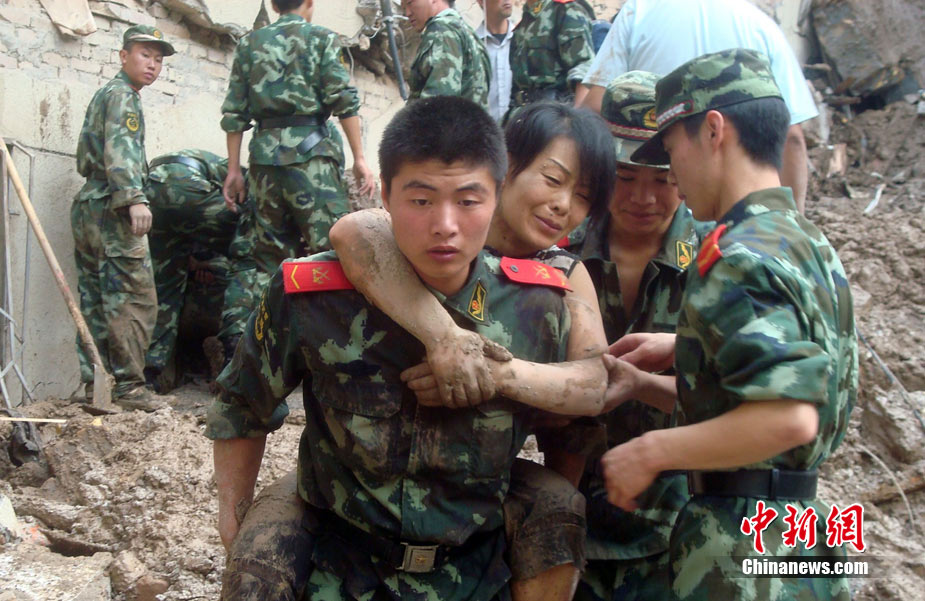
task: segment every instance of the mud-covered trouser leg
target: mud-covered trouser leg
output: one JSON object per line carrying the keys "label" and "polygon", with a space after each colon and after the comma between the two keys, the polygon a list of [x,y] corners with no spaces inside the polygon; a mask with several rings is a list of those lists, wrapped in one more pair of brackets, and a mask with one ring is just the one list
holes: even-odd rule
{"label": "mud-covered trouser leg", "polygon": [[511,484],[503,506],[508,550],[507,560],[511,570],[513,580],[526,580],[557,566],[572,564],[579,570],[583,569],[585,562],[585,545],[586,529],[584,496],[561,475],[537,463],[522,459],[516,459],[511,470]]}
{"label": "mud-covered trouser leg", "polygon": [[158,302],[158,312],[151,343],[146,354],[146,366],[159,372],[165,368],[175,349],[178,331],[179,318],[183,308],[189,274],[189,257],[192,252],[192,243],[184,236],[175,236],[162,231],[152,232],[149,238]]}
{"label": "mud-covered trouser leg", "polygon": [[[116,379],[115,395],[120,395],[144,383],[144,361],[156,317],[157,303],[151,263],[146,237],[131,235],[129,218],[126,210],[109,210],[108,205],[109,197],[75,202],[72,206],[72,218],[81,309],[100,352],[104,366]],[[82,382],[93,382],[93,364],[77,340]]]}
{"label": "mud-covered trouser leg", "polygon": [[252,165],[248,176],[251,196],[256,200],[256,239],[255,260],[261,276],[260,283],[264,286],[283,260],[330,249],[328,233],[334,222],[350,210],[340,164],[336,160],[326,157],[315,157],[306,162],[287,166]]}

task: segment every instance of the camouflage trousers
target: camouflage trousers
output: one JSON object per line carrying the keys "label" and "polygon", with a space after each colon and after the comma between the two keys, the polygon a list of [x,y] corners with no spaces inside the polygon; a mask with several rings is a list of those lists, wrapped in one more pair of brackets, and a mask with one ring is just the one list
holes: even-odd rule
{"label": "camouflage trousers", "polygon": [[579,583],[574,597],[574,601],[634,601],[671,600],[668,564],[669,553],[665,551],[646,558],[622,560],[589,560]]}
{"label": "camouflage trousers", "polygon": [[[227,209],[220,190],[204,195],[200,189],[185,190],[182,185],[153,182],[146,189],[146,196],[150,199],[153,222],[149,237],[158,302],[158,313],[151,344],[146,354],[146,366],[156,372],[163,371],[175,351],[180,315],[184,307],[188,282],[191,277],[190,258],[201,252],[206,257],[226,256],[239,216]],[[226,280],[225,269],[213,270],[213,275],[223,284]],[[213,285],[211,290],[205,290],[206,297],[215,293]],[[220,297],[225,289],[221,286]],[[202,302],[207,306],[212,303]]]}
{"label": "camouflage trousers", "polygon": [[285,166],[252,165],[249,171],[249,192],[256,202],[256,238],[255,259],[261,282],[264,286],[284,259],[308,255],[330,249],[328,233],[334,222],[349,211],[349,206],[342,168],[338,162],[327,157],[315,157],[304,163]]}
{"label": "camouflage trousers", "polygon": [[225,362],[230,361],[234,346],[243,333],[249,316],[253,311],[259,299],[261,290],[258,285],[256,264],[254,256],[256,243],[255,235],[255,203],[249,198],[244,204],[238,207],[239,218],[233,239],[229,248],[231,263],[228,276],[228,285],[225,290],[221,314],[221,325],[217,336],[225,348]]}
{"label": "camouflage trousers", "polygon": [[[831,548],[826,545],[826,519],[830,509],[820,502],[790,501],[765,501],[766,506],[777,511],[778,516],[763,533],[764,555],[757,553],[753,547],[754,537],[740,533],[743,518],[754,518],[758,499],[741,497],[719,497],[698,495],[693,497],[680,512],[671,536],[669,566],[672,589],[675,598],[684,601],[704,601],[718,599],[733,601],[812,601],[827,600],[850,601],[850,591],[846,577],[816,578],[784,577],[748,577],[742,573],[742,559],[775,556],[794,558],[846,557],[844,548]],[[788,502],[802,513],[804,509],[811,506],[819,517],[816,526],[816,546],[810,550],[799,540],[793,549],[783,544],[783,534],[787,529],[784,518]]]}
{"label": "camouflage trousers", "polygon": [[[144,383],[144,360],[156,319],[157,301],[147,238],[132,235],[127,209],[113,210],[108,208],[110,197],[82,200],[76,198],[71,209],[71,222],[75,246],[75,257],[81,310],[107,371],[114,376],[116,383],[114,394],[119,396]],[[93,366],[78,337],[77,345],[81,382],[93,382]]]}
{"label": "camouflage trousers", "polygon": [[[297,476],[294,471],[261,492],[248,512],[230,551],[223,580],[222,601],[261,601],[268,599],[291,601],[367,599],[372,600],[399,598],[380,587],[381,567],[372,568],[368,551],[326,541],[315,511],[306,505],[296,491]],[[584,497],[562,477],[536,463],[519,459],[513,465],[510,491],[504,505],[505,536],[499,538],[503,560],[492,569],[508,570],[514,580],[529,579],[550,568],[569,563],[582,566],[584,562]],[[423,601],[440,601],[457,597],[451,592],[411,586],[402,590],[401,598]],[[510,590],[506,587],[490,598],[501,601],[510,599]],[[457,576],[478,580],[483,574],[464,575],[461,569]]]}

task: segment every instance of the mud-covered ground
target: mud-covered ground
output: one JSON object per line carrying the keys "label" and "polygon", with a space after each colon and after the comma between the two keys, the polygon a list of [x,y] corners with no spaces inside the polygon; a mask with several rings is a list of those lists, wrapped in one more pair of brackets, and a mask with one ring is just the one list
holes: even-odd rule
{"label": "mud-covered ground", "polygon": [[[915,105],[899,103],[834,124],[829,144],[846,144],[847,171],[826,178],[833,150],[822,144],[809,151],[816,170],[806,211],[835,244],[852,283],[859,331],[862,335],[860,393],[846,440],[822,469],[821,498],[843,506],[857,502],[864,504],[866,555],[880,559],[874,578],[852,580],[856,599],[866,601],[925,600],[925,427],[914,412],[925,413],[925,150],[925,117],[916,116]],[[152,414],[132,413],[94,418],[69,401],[47,400],[24,409],[32,417],[67,419],[66,424],[41,426],[45,462],[14,466],[5,452],[0,452],[0,493],[8,497],[25,531],[23,542],[8,541],[0,551],[0,601],[53,598],[25,592],[24,584],[49,579],[49,570],[67,573],[74,560],[108,568],[113,600],[160,599],[170,601],[217,598],[224,555],[215,527],[217,505],[212,477],[211,443],[202,436],[204,411],[210,399],[204,383],[188,384],[167,397],[172,406]],[[303,413],[297,409],[284,427],[271,436],[258,487],[269,483],[293,467]],[[0,449],[7,450],[12,426],[0,422]],[[879,187],[879,203],[869,209]],[[35,546],[42,541],[51,551]]]}

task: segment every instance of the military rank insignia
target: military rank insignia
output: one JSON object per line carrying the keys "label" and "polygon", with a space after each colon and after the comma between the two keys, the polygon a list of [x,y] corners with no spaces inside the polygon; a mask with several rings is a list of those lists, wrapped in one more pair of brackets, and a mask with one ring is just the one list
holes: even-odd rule
{"label": "military rank insignia", "polygon": [[713,265],[723,256],[718,244],[718,241],[727,228],[726,224],[721,224],[706,236],[702,244],[696,260],[699,274],[703,278]]}
{"label": "military rank insignia", "polygon": [[255,337],[258,342],[262,342],[265,334],[265,330],[266,322],[269,317],[269,313],[266,304],[266,293],[262,297],[258,308],[256,312],[255,327]]}
{"label": "military rank insignia", "polygon": [[507,257],[502,257],[501,264],[502,270],[509,279],[519,283],[541,285],[571,291],[572,289],[566,276],[559,270],[540,262],[526,259],[514,259]]}
{"label": "military rank insignia", "polygon": [[676,264],[680,269],[685,270],[689,267],[693,259],[693,248],[691,244],[681,241],[676,241]]}
{"label": "military rank insignia", "polygon": [[479,321],[484,321],[485,304],[487,297],[487,291],[480,281],[478,281],[469,302],[467,312],[470,316]]}
{"label": "military rank insignia", "polygon": [[347,278],[339,262],[335,261],[293,261],[282,263],[284,290],[288,294],[307,292],[355,289]]}
{"label": "military rank insignia", "polygon": [[137,114],[133,112],[128,112],[126,118],[125,125],[128,130],[133,133],[138,131],[140,126],[139,120]]}

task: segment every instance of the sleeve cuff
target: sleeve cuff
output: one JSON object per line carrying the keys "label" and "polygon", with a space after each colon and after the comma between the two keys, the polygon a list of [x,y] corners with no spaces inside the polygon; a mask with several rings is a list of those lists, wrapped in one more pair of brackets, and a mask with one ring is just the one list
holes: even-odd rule
{"label": "sleeve cuff", "polygon": [[217,440],[240,438],[251,438],[260,437],[280,428],[289,412],[288,407],[285,403],[280,404],[266,422],[260,419],[241,405],[220,400],[215,400],[207,413],[205,435],[208,439]]}
{"label": "sleeve cuff", "polygon": [[139,189],[124,189],[122,190],[117,190],[112,193],[112,200],[110,204],[110,209],[117,209],[122,208],[136,204],[143,204],[147,205],[148,201],[144,195],[143,191]]}

